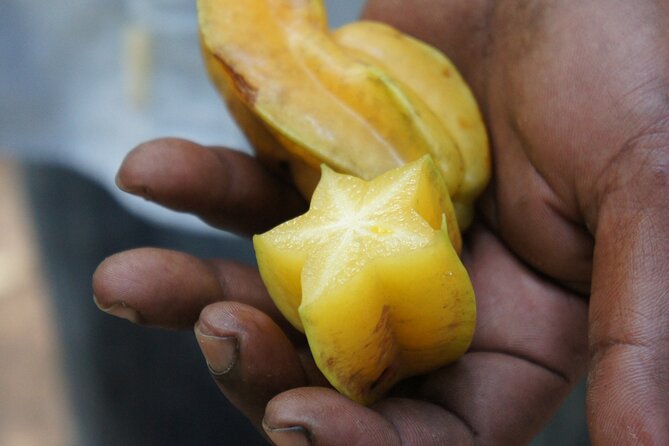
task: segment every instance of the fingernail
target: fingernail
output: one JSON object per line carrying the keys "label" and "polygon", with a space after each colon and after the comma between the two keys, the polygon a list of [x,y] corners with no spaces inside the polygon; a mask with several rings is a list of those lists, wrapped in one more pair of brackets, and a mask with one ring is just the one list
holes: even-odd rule
{"label": "fingernail", "polygon": [[115,183],[117,187],[121,190],[125,192],[130,192],[129,189],[124,183],[119,173],[117,173],[117,175],[115,177]]}
{"label": "fingernail", "polygon": [[124,302],[119,302],[107,307],[102,306],[97,297],[94,294],[93,298],[94,302],[99,309],[104,312],[119,318],[125,319],[133,323],[137,324],[141,323],[141,318],[138,312],[130,307]]}
{"label": "fingernail", "polygon": [[232,336],[224,336],[224,337],[203,333],[199,324],[196,324],[195,331],[196,338],[209,367],[211,373],[218,376],[227,374],[235,365],[238,357],[238,342],[236,337]]}
{"label": "fingernail", "polygon": [[150,191],[148,187],[143,185],[130,185],[125,183],[120,174],[117,174],[115,178],[115,184],[121,191],[141,197],[147,199],[151,199]]}
{"label": "fingernail", "polygon": [[296,426],[281,428],[271,428],[263,423],[263,428],[273,443],[277,446],[310,446],[312,443],[309,431],[305,428],[301,426]]}

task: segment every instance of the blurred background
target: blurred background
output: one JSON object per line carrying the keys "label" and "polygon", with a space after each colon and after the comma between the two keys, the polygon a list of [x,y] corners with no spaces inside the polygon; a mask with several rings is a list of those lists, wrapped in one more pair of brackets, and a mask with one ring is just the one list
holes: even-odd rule
{"label": "blurred background", "polygon": [[[114,186],[115,173],[126,153],[140,142],[162,136],[174,136],[247,150],[249,145],[229,117],[202,68],[197,38],[197,23],[194,0],[71,0],[65,3],[36,0],[2,0],[0,16],[0,445],[244,445],[265,444],[248,423],[229,406],[210,378],[192,334],[143,329],[100,313],[93,303],[90,284],[93,271],[104,258],[122,250],[142,246],[174,248],[205,257],[227,257],[250,263],[254,262],[250,242],[212,230],[193,217],[166,211],[143,200],[121,194]],[[582,385],[533,445],[588,445],[584,417]],[[356,18],[363,0],[326,1],[333,26]]]}

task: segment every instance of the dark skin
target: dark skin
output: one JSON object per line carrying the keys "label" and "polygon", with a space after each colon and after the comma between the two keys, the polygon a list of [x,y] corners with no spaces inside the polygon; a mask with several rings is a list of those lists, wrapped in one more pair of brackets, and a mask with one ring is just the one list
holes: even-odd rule
{"label": "dark skin", "polygon": [[[363,15],[389,23],[442,49],[457,65],[477,96],[490,132],[495,176],[480,202],[480,218],[466,234],[464,258],[477,294],[479,318],[471,350],[460,360],[429,375],[404,381],[391,396],[366,409],[329,389],[313,365],[304,342],[277,313],[254,269],[225,261],[196,259],[184,254],[152,249],[129,251],[105,260],[96,273],[93,286],[100,306],[107,308],[120,303],[141,323],[172,328],[195,328],[213,372],[218,358],[230,359],[231,369],[213,376],[227,397],[278,444],[295,444],[301,438],[318,445],[524,444],[535,435],[582,376],[588,375],[587,407],[591,439],[595,445],[667,444],[669,440],[669,105],[669,5],[666,1],[582,0],[372,0]],[[253,158],[220,148],[207,148],[185,141],[165,139],[146,143],[129,154],[118,173],[121,188],[177,210],[195,213],[213,225],[248,235],[263,231],[305,210],[305,204],[293,189],[266,172]],[[207,343],[205,335],[231,338],[232,344]]]}

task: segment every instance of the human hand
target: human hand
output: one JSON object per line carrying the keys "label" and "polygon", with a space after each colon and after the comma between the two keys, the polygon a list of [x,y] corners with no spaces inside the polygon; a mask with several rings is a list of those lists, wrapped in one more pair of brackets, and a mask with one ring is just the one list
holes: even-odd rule
{"label": "human hand", "polygon": [[483,214],[492,231],[529,267],[567,289],[589,294],[588,352],[588,412],[591,436],[594,444],[665,444],[669,439],[669,376],[667,372],[669,307],[669,180],[669,101],[669,7],[662,1],[615,2],[594,0],[496,1],[423,1],[411,2],[372,2],[366,11],[444,49],[471,84],[484,112],[493,144],[495,164],[494,182],[482,201]]}
{"label": "human hand", "polygon": [[[411,379],[399,386],[393,396],[367,409],[330,390],[315,366],[303,338],[290,327],[274,307],[254,268],[220,260],[199,260],[185,254],[155,249],[141,249],[122,253],[104,261],[94,276],[94,289],[100,306],[136,322],[173,328],[190,328],[197,322],[196,333],[214,377],[226,396],[259,426],[263,424],[277,444],[291,444],[306,431],[315,444],[439,444],[447,441],[476,439],[488,444],[519,444],[527,441],[543,424],[583,372],[585,353],[586,302],[531,271],[514,257],[483,224],[471,229],[464,258],[478,295],[478,327],[471,349],[461,360],[426,377]],[[175,209],[193,212],[215,225],[253,232],[263,231],[303,209],[304,204],[292,189],[271,177],[249,156],[222,149],[206,148],[180,140],[159,140],[142,145],[128,156],[119,173],[120,187]]]}
{"label": "human hand", "polygon": [[[430,375],[407,381],[390,397],[369,408],[360,407],[323,386],[323,379],[315,370],[303,340],[286,325],[271,304],[254,270],[222,261],[202,261],[177,253],[155,250],[132,251],[109,259],[97,270],[94,285],[101,307],[124,301],[143,323],[165,326],[191,327],[204,307],[196,332],[212,369],[219,372],[232,362],[232,369],[214,376],[226,395],[258,425],[263,421],[273,439],[291,444],[302,434],[317,444],[432,444],[469,442],[485,444],[521,444],[533,436],[585,370],[588,356],[588,310],[591,353],[589,403],[594,443],[660,441],[665,438],[667,418],[666,339],[667,304],[666,257],[666,134],[662,135],[662,98],[666,99],[667,49],[661,50],[652,29],[633,35],[646,10],[617,3],[605,11],[594,8],[598,2],[471,2],[422,0],[411,2],[371,2],[366,11],[445,49],[471,84],[486,116],[494,149],[495,179],[482,202],[484,221],[469,232],[464,257],[477,293],[480,318],[471,350],[461,360]],[[123,187],[178,210],[193,212],[218,226],[246,232],[260,232],[304,209],[298,197],[244,156],[226,151],[206,149],[178,141],[162,141],[143,146],[128,157],[119,175]],[[579,296],[592,286],[590,306]],[[619,35],[627,36],[628,49],[617,41]],[[593,26],[591,17],[600,17],[600,26]],[[218,342],[207,335],[229,338]]]}
{"label": "human hand", "polygon": [[[100,306],[142,324],[176,328],[192,327],[198,320],[196,332],[214,377],[226,396],[259,426],[263,423],[274,440],[293,444],[295,436],[307,431],[315,444],[421,444],[474,439],[492,444],[517,444],[527,441],[543,424],[582,373],[585,355],[586,302],[532,272],[512,255],[487,228],[480,224],[470,231],[464,258],[478,295],[478,326],[472,348],[461,360],[426,377],[416,378],[401,385],[393,396],[367,409],[330,390],[314,364],[304,339],[288,325],[274,307],[255,269],[228,261],[196,259],[185,254],[155,249],[142,249],[121,253],[105,261],[96,272],[93,285]],[[128,156],[118,175],[121,188],[176,209],[195,213],[214,225],[250,232],[260,232],[303,210],[305,205],[292,189],[268,175],[251,157],[224,149],[206,148],[178,140],[159,140],[142,145]]]}

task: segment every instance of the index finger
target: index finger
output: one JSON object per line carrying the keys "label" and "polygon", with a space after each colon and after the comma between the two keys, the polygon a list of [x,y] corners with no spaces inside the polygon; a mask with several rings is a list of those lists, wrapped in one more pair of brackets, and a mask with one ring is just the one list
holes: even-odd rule
{"label": "index finger", "polygon": [[292,186],[270,173],[253,157],[237,151],[223,148],[208,148],[189,141],[172,138],[163,138],[144,143],[130,152],[122,164],[117,176],[117,184],[121,189],[175,210],[194,214],[215,227],[246,235],[262,232],[306,210],[306,202]]}

